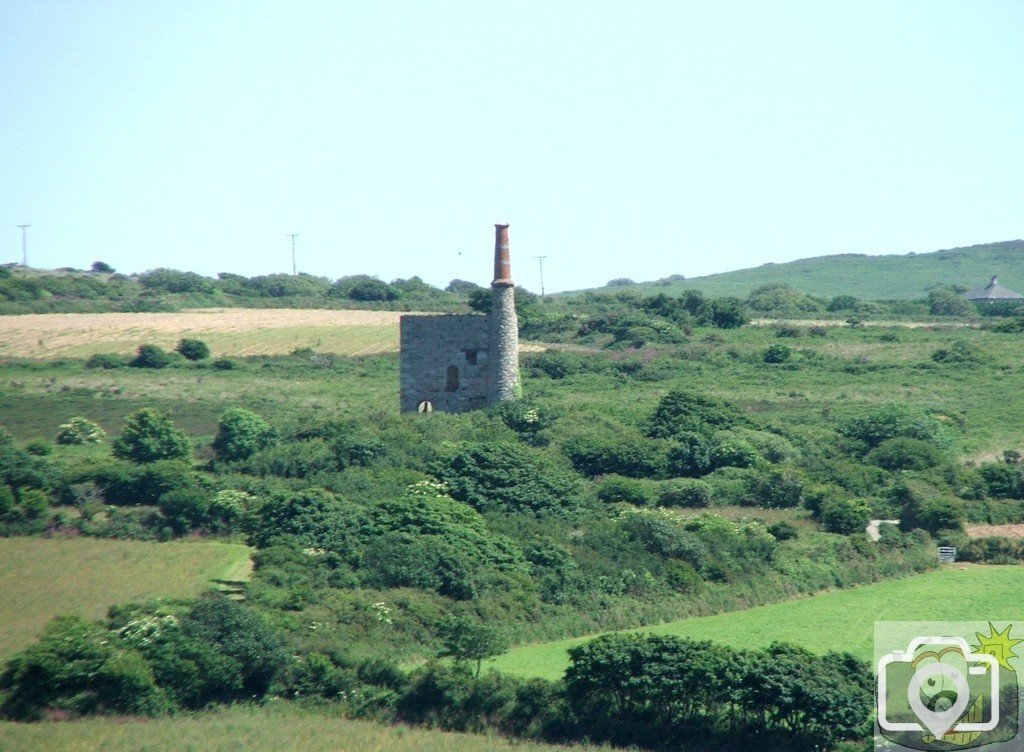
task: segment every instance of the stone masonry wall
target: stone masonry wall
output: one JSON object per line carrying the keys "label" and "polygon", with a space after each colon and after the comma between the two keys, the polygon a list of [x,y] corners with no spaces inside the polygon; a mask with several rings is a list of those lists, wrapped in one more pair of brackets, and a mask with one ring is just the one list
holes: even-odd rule
{"label": "stone masonry wall", "polygon": [[446,315],[403,315],[400,320],[400,408],[402,412],[415,412],[428,400],[433,411],[462,412],[482,408],[488,404],[489,332],[488,316],[477,314],[450,314]]}
{"label": "stone masonry wall", "polygon": [[489,338],[491,349],[490,370],[488,375],[487,404],[492,405],[520,396],[520,388],[518,358],[518,321],[515,309],[514,287],[510,283],[505,285],[495,282],[492,286],[492,309],[489,315]]}

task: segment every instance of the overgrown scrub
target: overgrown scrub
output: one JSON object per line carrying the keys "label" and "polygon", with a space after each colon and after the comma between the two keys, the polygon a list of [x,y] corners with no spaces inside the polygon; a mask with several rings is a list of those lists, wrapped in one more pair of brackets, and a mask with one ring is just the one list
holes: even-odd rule
{"label": "overgrown scrub", "polygon": [[607,635],[570,650],[571,663],[565,678],[565,689],[570,708],[591,737],[623,745],[692,749],[743,744],[752,737],[760,738],[759,747],[816,750],[843,739],[860,740],[868,736],[873,705],[873,682],[869,666],[847,654],[829,654],[820,657],[796,646],[776,642],[764,651],[738,651],[706,641],[639,635]]}
{"label": "overgrown scrub", "polygon": [[190,603],[159,603],[114,607],[105,626],[73,616],[58,617],[45,628],[38,642],[10,660],[0,678],[1,711],[8,719],[35,720],[51,709],[81,714],[109,712],[148,715],[168,712],[176,708],[201,708],[211,703],[263,697],[286,659],[277,637],[263,619],[245,607],[221,596],[212,596]]}

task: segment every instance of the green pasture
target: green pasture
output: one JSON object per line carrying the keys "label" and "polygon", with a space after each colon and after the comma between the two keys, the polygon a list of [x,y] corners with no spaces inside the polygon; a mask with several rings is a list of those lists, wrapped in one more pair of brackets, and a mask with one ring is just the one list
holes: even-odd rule
{"label": "green pasture", "polygon": [[[762,648],[774,641],[789,641],[817,652],[844,651],[868,661],[872,659],[873,626],[875,621],[963,621],[982,620],[1005,621],[1024,620],[1024,605],[1020,600],[1024,587],[1024,566],[973,566],[953,565],[909,578],[883,582],[740,611],[678,621],[627,631],[710,640],[738,648]],[[596,636],[518,647],[484,665],[507,673],[555,680],[561,677],[569,664],[567,650]]]}
{"label": "green pasture", "polygon": [[57,538],[0,538],[0,658],[5,658],[29,645],[46,623],[58,614],[72,613],[93,619],[103,618],[111,605],[156,596],[192,597],[212,587],[248,579],[250,568],[249,549],[244,545],[198,541],[163,543],[83,538]]}
{"label": "green pasture", "polygon": [[460,734],[399,726],[388,726],[303,712],[295,708],[237,707],[222,711],[147,720],[134,719],[91,718],[70,722],[29,724],[0,722],[0,750],[7,752],[208,752],[373,752],[398,749],[408,752],[557,752],[606,750],[610,748],[575,745],[571,747],[531,743],[506,739],[495,735]]}

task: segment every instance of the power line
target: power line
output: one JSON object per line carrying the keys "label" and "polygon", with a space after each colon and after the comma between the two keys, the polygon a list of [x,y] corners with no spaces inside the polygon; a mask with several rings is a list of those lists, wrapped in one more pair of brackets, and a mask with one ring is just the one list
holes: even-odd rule
{"label": "power line", "polygon": [[292,261],[293,263],[293,276],[297,275],[296,266],[295,239],[299,234],[297,233],[291,233],[286,235],[291,238]]}
{"label": "power line", "polygon": [[541,292],[541,297],[544,298],[545,294],[544,286],[543,273],[543,260],[548,256],[544,255],[542,256],[538,256],[534,257],[539,261],[540,280]]}
{"label": "power line", "polygon": [[26,229],[32,226],[29,224],[22,224],[17,226],[22,230],[22,240],[23,262],[22,266],[27,268],[27,256],[26,233]]}

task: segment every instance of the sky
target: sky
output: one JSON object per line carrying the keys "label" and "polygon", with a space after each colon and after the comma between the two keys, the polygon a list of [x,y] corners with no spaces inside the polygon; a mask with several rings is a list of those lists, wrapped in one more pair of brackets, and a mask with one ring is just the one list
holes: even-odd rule
{"label": "sky", "polygon": [[599,286],[614,278],[652,280],[678,273],[689,277],[834,253],[915,253],[1024,237],[1024,3],[1013,0],[892,0],[749,2],[559,2],[360,2],[185,0],[0,0],[0,263],[20,262],[25,223],[30,266],[86,268],[99,259],[127,274],[164,266],[211,275],[291,272],[291,233],[295,233],[298,270],[331,278],[364,272],[388,280],[416,275],[439,287],[456,277],[484,284],[490,279],[494,222],[508,222],[515,280],[539,292],[541,255],[546,292]]}

